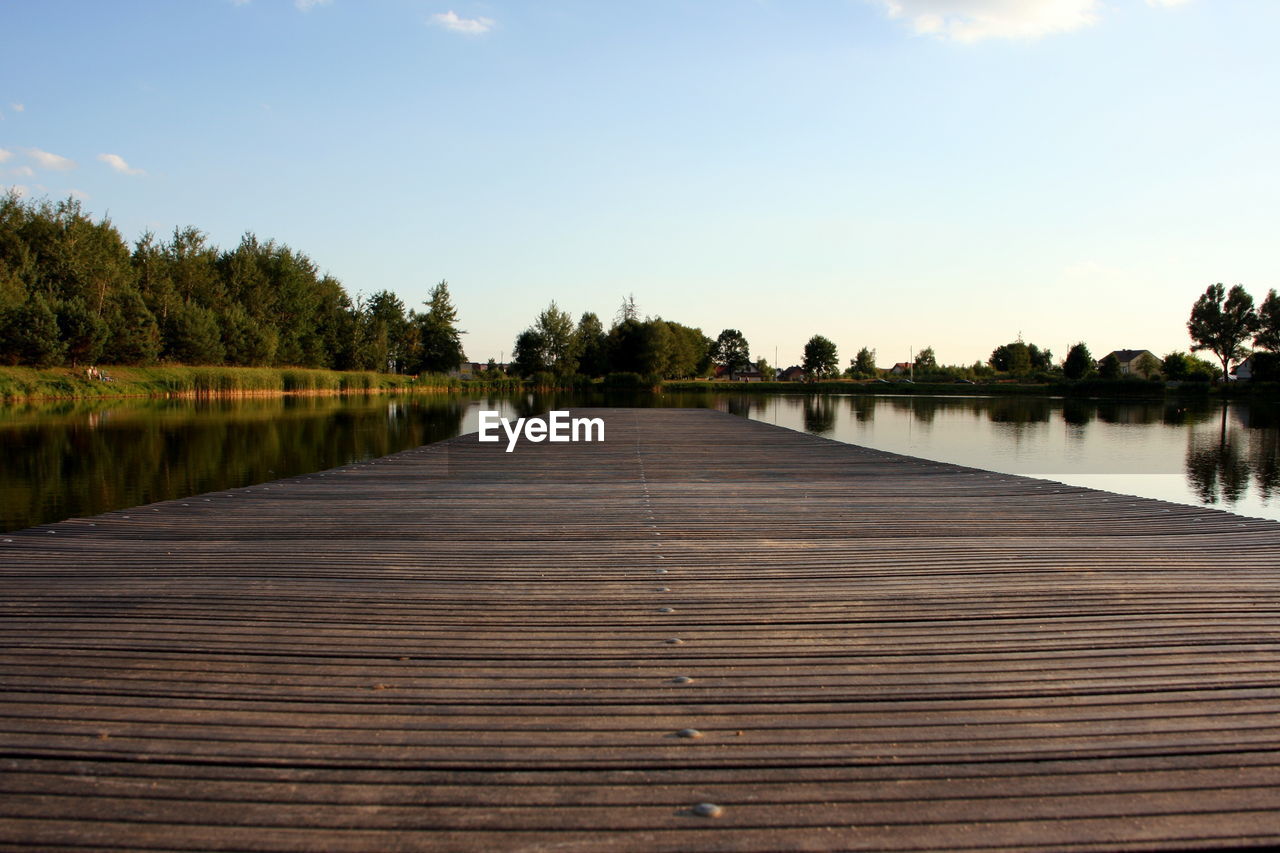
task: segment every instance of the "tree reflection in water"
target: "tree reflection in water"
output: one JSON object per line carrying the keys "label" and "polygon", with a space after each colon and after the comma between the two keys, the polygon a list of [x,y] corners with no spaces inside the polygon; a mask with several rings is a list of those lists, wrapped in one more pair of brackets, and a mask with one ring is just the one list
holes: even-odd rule
{"label": "tree reflection in water", "polygon": [[822,435],[834,431],[836,423],[836,411],[833,399],[826,395],[805,396],[803,414],[805,432]]}
{"label": "tree reflection in water", "polygon": [[0,462],[0,528],[7,530],[292,476],[384,455],[458,435],[469,401],[451,394],[407,397],[301,397],[209,401],[164,400],[0,410],[0,437],[6,450]]}
{"label": "tree reflection in water", "polygon": [[[986,397],[870,396],[746,393],[657,394],[577,391],[504,395],[436,395],[252,399],[227,401],[143,401],[0,407],[0,527],[10,529],[289,476],[371,458],[458,435],[471,408],[503,408],[508,416],[529,417],[551,410],[599,406],[707,407],[845,441],[998,469],[1014,446],[1052,472],[1070,464],[1083,473],[1110,473],[1106,467],[1140,445],[1163,471],[1184,470],[1179,501],[1232,504],[1280,496],[1280,406],[1255,401],[1230,403],[1228,411],[1210,397],[1148,401]],[[1069,456],[1052,457],[1063,451],[1052,424],[1065,427]]]}
{"label": "tree reflection in water", "polygon": [[[1217,430],[1213,433],[1190,433],[1185,464],[1188,481],[1202,502],[1210,505],[1222,502],[1234,504],[1247,494],[1252,480],[1261,498],[1269,498],[1280,486],[1280,462],[1276,458],[1280,446],[1274,412],[1260,407],[1234,407],[1222,406]],[[1244,427],[1243,435],[1234,427]]]}

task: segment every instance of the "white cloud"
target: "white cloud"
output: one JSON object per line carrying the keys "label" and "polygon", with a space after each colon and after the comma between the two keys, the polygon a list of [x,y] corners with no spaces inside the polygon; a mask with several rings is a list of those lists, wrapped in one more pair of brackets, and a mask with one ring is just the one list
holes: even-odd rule
{"label": "white cloud", "polygon": [[495,23],[492,19],[485,17],[479,17],[471,19],[462,18],[455,12],[451,10],[445,13],[439,13],[432,15],[432,19],[435,24],[451,31],[471,35],[478,35],[486,33],[492,29]]}
{"label": "white cloud", "polygon": [[10,106],[13,111],[20,113],[25,111],[25,105],[21,103],[11,103]]}
{"label": "white cloud", "polygon": [[70,196],[83,201],[87,201],[90,197],[89,194],[83,191],[72,188],[68,193]]}
{"label": "white cloud", "polygon": [[36,173],[32,167],[25,165],[12,170],[12,174],[21,177],[34,177]]}
{"label": "white cloud", "polygon": [[113,169],[118,172],[129,175],[141,175],[146,173],[142,169],[130,167],[129,165],[123,158],[115,154],[105,153],[98,155],[97,159],[107,164]]}
{"label": "white cloud", "polygon": [[27,149],[27,153],[43,168],[59,171],[66,171],[75,168],[76,165],[74,161],[56,154],[32,148],[33,149]]}
{"label": "white cloud", "polygon": [[1169,7],[1183,5],[1189,2],[1189,0],[1146,0],[1147,6],[1158,7]]}
{"label": "white cloud", "polygon": [[300,11],[306,12],[317,6],[328,5],[332,0],[295,0],[294,5]]}
{"label": "white cloud", "polygon": [[887,11],[890,17],[908,20],[917,33],[928,34],[963,42],[972,42],[988,38],[1034,38],[1053,33],[1070,31],[1096,23],[1099,0],[877,0]]}
{"label": "white cloud", "polygon": [[12,157],[12,152],[4,149],[0,149],[0,164],[6,161]]}

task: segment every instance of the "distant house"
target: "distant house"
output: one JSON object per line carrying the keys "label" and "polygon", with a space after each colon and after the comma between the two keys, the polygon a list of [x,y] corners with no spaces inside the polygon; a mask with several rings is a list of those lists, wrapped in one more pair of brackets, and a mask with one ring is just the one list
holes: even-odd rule
{"label": "distant house", "polygon": [[800,382],[804,381],[806,377],[805,372],[802,367],[796,366],[791,366],[780,372],[777,377],[778,381],[796,382]]}
{"label": "distant house", "polygon": [[1115,356],[1120,366],[1120,371],[1122,376],[1130,375],[1148,377],[1138,368],[1138,363],[1144,355],[1150,355],[1158,364],[1160,360],[1155,354],[1148,350],[1133,350],[1127,349],[1114,351],[1103,357],[1103,361],[1109,356]]}
{"label": "distant house", "polygon": [[[488,369],[488,363],[470,362],[462,362],[457,369],[450,371],[448,375],[456,378],[471,379],[475,378]],[[506,364],[496,364],[495,367],[499,372],[506,372]]]}
{"label": "distant house", "polygon": [[1252,358],[1249,358],[1230,368],[1230,380],[1243,380],[1247,381],[1252,379],[1253,371]]}
{"label": "distant house", "polygon": [[906,362],[894,363],[890,371],[893,375],[900,375],[912,373],[912,363]]}
{"label": "distant house", "polygon": [[762,381],[763,375],[759,369],[753,365],[747,366],[747,368],[735,371],[731,371],[724,366],[716,366],[715,371],[715,378],[720,379],[726,379],[730,381]]}

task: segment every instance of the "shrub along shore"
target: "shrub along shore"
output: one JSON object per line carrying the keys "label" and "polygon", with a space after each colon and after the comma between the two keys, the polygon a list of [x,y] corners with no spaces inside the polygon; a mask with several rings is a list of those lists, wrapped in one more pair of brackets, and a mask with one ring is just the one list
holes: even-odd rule
{"label": "shrub along shore", "polygon": [[410,390],[417,387],[445,389],[458,382],[447,377],[415,377],[373,372],[346,372],[315,369],[164,365],[144,367],[98,367],[96,379],[84,368],[50,368],[0,367],[0,398],[10,402],[18,401],[126,397],[219,397],[361,393]]}
{"label": "shrub along shore", "polygon": [[86,368],[37,368],[0,366],[0,399],[6,402],[127,397],[237,397],[291,395],[331,395],[356,393],[480,391],[505,392],[545,389],[655,391],[667,393],[768,394],[892,394],[967,396],[1018,395],[1087,397],[1160,398],[1172,395],[1207,395],[1280,397],[1280,386],[1273,383],[1239,383],[1223,386],[1203,382],[1171,383],[1129,379],[1047,383],[994,382],[981,384],[880,382],[841,380],[807,383],[783,382],[736,382],[703,380],[663,381],[634,374],[613,374],[596,382],[583,377],[559,379],[543,373],[528,381],[509,377],[467,379],[439,374],[404,375],[362,371],[336,371],[302,368],[159,365],[144,367],[98,367],[95,379]]}

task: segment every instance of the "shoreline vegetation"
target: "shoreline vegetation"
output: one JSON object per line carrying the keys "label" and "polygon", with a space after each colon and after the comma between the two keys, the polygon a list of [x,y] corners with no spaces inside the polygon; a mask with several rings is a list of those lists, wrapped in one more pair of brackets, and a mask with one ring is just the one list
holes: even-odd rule
{"label": "shoreline vegetation", "polygon": [[147,397],[227,398],[263,396],[364,394],[377,393],[521,392],[545,390],[618,391],[665,393],[920,395],[957,396],[1023,395],[1060,397],[1155,398],[1189,395],[1280,399],[1280,383],[1241,383],[1241,387],[1203,382],[1170,383],[1137,379],[1036,382],[996,381],[973,383],[935,382],[888,382],[844,379],[811,382],[700,380],[667,380],[620,372],[595,381],[582,376],[558,378],[546,373],[525,381],[510,377],[468,378],[443,374],[402,375],[369,371],[341,371],[301,368],[160,365],[156,366],[97,366],[94,379],[85,368],[56,367],[46,368],[0,366],[0,400],[7,404],[47,401]]}
{"label": "shoreline vegetation", "polygon": [[[26,200],[13,191],[0,196],[0,366],[0,401],[126,397],[233,397],[427,390],[507,393],[546,390],[700,393],[1019,395],[1148,398],[1193,394],[1277,398],[1280,375],[1280,297],[1272,290],[1257,310],[1244,288],[1212,285],[1195,304],[1188,326],[1193,351],[1209,350],[1222,366],[1177,350],[1160,358],[1148,350],[1116,350],[1096,361],[1083,341],[1074,344],[1060,364],[1047,349],[1018,337],[971,364],[942,364],[931,345],[912,352],[912,360],[880,368],[874,350],[863,346],[843,369],[835,341],[815,333],[804,346],[803,364],[782,368],[753,355],[742,331],[726,327],[714,340],[699,328],[642,313],[633,296],[626,296],[609,326],[590,310],[576,321],[553,300],[515,340],[509,363],[466,361],[459,321],[446,281],[440,281],[420,308],[408,307],[390,290],[354,296],[306,255],[248,232],[233,250],[216,248],[196,227],[176,228],[168,241],[148,232],[130,245],[108,218],[94,221],[73,197],[61,202]],[[1231,387],[1233,362],[1247,388]],[[1251,336],[1257,352],[1244,348]]]}

